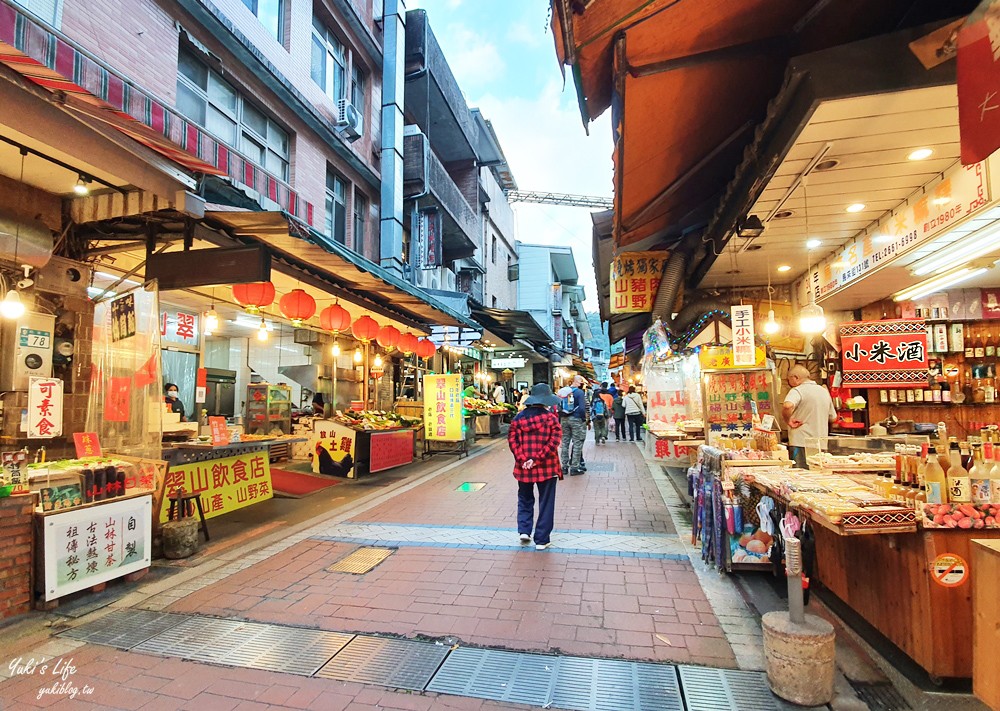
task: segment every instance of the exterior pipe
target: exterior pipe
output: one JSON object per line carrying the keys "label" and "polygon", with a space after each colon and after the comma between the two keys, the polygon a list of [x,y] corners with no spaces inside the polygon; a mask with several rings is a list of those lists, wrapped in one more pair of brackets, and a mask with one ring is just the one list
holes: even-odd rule
{"label": "exterior pipe", "polygon": [[402,260],[403,248],[403,114],[405,71],[405,0],[383,0],[383,72],[381,117],[382,123],[381,142],[380,259],[380,266],[397,276],[402,277],[404,272]]}
{"label": "exterior pipe", "polygon": [[652,310],[653,318],[660,318],[666,328],[670,328],[673,315],[673,310],[684,275],[687,259],[685,252],[679,249],[671,253],[664,267]]}

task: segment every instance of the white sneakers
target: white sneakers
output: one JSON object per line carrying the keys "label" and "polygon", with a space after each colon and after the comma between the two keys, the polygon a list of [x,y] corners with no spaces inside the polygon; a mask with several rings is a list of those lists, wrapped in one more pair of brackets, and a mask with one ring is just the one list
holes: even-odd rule
{"label": "white sneakers", "polygon": [[551,542],[546,542],[548,543],[540,544],[536,544],[535,549],[538,551],[544,550],[551,546]]}
{"label": "white sneakers", "polygon": [[520,541],[522,544],[526,544],[531,542],[531,536],[528,534],[521,533],[523,534],[520,534]]}

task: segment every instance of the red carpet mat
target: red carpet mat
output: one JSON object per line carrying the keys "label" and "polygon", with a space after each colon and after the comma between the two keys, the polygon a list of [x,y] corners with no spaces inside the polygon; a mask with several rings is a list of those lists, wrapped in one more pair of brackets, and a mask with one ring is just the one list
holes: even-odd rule
{"label": "red carpet mat", "polygon": [[340,480],[309,474],[284,470],[272,467],[271,472],[273,492],[297,498],[306,496],[326,488],[342,483]]}

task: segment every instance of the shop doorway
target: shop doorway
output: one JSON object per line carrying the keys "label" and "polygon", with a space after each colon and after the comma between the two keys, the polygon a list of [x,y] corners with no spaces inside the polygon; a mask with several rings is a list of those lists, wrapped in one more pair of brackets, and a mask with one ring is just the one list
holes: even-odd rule
{"label": "shop doorway", "polygon": [[198,354],[164,349],[162,355],[163,383],[175,383],[178,387],[178,398],[183,404],[187,419],[191,421],[197,421],[199,413],[195,410],[195,393],[198,358]]}

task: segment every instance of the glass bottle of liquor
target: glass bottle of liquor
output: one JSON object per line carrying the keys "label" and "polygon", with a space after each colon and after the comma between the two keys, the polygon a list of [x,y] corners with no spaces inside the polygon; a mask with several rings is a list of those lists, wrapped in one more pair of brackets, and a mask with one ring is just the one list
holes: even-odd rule
{"label": "glass bottle of liquor", "polygon": [[971,499],[972,503],[977,504],[987,504],[990,500],[990,490],[989,469],[984,460],[984,453],[983,448],[991,446],[988,442],[981,446],[973,446],[973,463],[969,471]]}
{"label": "glass bottle of liquor", "polygon": [[996,346],[993,341],[993,335],[991,330],[987,326],[987,331],[984,349],[984,354],[986,358],[991,359],[996,357]]}
{"label": "glass bottle of liquor", "polygon": [[977,332],[976,338],[974,342],[974,358],[981,361],[985,356],[985,342],[983,338],[982,329],[980,328]]}
{"label": "glass bottle of liquor", "polygon": [[992,452],[993,455],[988,476],[990,487],[990,504],[996,504],[1000,503],[1000,453],[996,450],[997,442],[991,442]]}
{"label": "glass bottle of liquor", "polygon": [[905,503],[905,493],[908,488],[909,448],[905,445],[900,445],[899,451],[896,458],[896,466],[895,475],[892,487],[890,489],[888,498],[893,501]]}
{"label": "glass bottle of liquor", "polygon": [[948,494],[946,476],[939,460],[941,449],[936,448],[929,451],[924,469],[924,485],[926,489],[926,502],[932,504],[948,503]]}
{"label": "glass bottle of liquor", "polygon": [[962,390],[963,392],[963,400],[965,403],[969,403],[973,402],[973,389],[974,385],[973,381],[971,368],[966,368],[964,377]]}
{"label": "glass bottle of liquor", "polygon": [[962,464],[960,451],[958,443],[953,441],[950,446],[950,466],[947,473],[948,495],[949,501],[953,503],[970,503],[971,499],[970,482],[969,472]]}
{"label": "glass bottle of liquor", "polygon": [[971,327],[966,327],[964,333],[963,343],[964,351],[964,356],[967,361],[973,359],[975,356],[975,351],[974,340]]}

